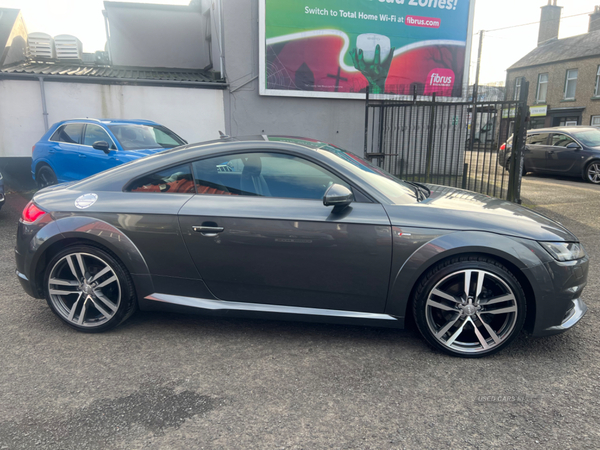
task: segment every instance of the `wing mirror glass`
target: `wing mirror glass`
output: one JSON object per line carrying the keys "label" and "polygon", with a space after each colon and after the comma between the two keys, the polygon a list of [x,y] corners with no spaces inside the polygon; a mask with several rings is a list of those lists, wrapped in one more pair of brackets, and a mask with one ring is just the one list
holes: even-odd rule
{"label": "wing mirror glass", "polygon": [[576,142],[572,142],[568,144],[566,148],[572,149],[576,150],[581,148]]}
{"label": "wing mirror glass", "polygon": [[338,184],[332,184],[326,191],[323,198],[323,204],[326,206],[343,207],[347,206],[354,201],[354,197],[352,191],[346,187],[342,185]]}
{"label": "wing mirror glass", "polygon": [[97,141],[93,143],[92,147],[95,149],[100,150],[107,154],[110,152],[109,145],[106,141]]}

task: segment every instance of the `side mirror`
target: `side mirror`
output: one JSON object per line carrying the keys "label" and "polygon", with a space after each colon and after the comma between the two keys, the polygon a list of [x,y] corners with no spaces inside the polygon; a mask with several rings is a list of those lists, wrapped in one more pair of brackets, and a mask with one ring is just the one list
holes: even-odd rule
{"label": "side mirror", "polygon": [[577,150],[581,148],[576,142],[571,142],[565,147],[569,149]]}
{"label": "side mirror", "polygon": [[343,207],[347,206],[354,201],[354,197],[352,191],[346,187],[339,184],[332,184],[327,190],[324,195],[323,200],[323,204],[326,206]]}
{"label": "side mirror", "polygon": [[107,154],[110,152],[109,145],[106,141],[97,141],[93,143],[92,147],[95,149],[100,150]]}

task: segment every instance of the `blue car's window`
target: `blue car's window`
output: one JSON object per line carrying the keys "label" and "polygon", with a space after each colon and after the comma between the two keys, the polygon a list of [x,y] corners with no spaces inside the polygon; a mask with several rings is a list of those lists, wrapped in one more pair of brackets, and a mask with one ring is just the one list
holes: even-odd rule
{"label": "blue car's window", "polygon": [[108,143],[110,149],[115,150],[117,149],[112,139],[104,129],[97,125],[87,124],[85,129],[84,136],[83,144],[91,146],[96,142],[100,141],[104,141]]}
{"label": "blue car's window", "polygon": [[158,126],[130,124],[123,124],[121,125],[109,125],[108,127],[113,134],[118,140],[124,150],[156,149],[161,148],[172,148],[186,143],[166,127]]}
{"label": "blue car's window", "polygon": [[66,124],[58,128],[49,140],[54,141],[67,143],[74,144],[81,144],[81,137],[83,126],[83,124]]}
{"label": "blue car's window", "polygon": [[201,160],[193,163],[197,194],[241,195],[322,200],[324,193],[331,184],[340,184],[350,188],[345,182],[335,175],[319,166],[305,159],[285,154],[271,153],[245,153],[218,157]]}
{"label": "blue car's window", "polygon": [[195,193],[194,185],[189,164],[172,167],[149,175],[146,175],[132,182],[125,191],[129,192],[138,192],[171,193]]}

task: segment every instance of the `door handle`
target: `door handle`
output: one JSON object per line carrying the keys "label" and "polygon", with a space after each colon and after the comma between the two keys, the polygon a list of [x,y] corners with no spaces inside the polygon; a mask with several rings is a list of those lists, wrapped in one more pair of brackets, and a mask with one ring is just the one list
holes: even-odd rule
{"label": "door handle", "polygon": [[86,155],[82,154],[79,154],[79,157],[82,158],[86,158]]}
{"label": "door handle", "polygon": [[224,227],[212,226],[192,226],[192,228],[195,232],[199,232],[208,237],[214,236],[218,233],[220,233],[224,231]]}

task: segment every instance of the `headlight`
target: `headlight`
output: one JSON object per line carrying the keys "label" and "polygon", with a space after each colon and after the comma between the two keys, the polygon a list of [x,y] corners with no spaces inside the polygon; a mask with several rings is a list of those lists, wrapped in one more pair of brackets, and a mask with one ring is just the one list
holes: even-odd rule
{"label": "headlight", "polygon": [[580,259],[585,256],[585,251],[581,243],[571,242],[540,242],[541,246],[555,259],[559,261],[570,261]]}

